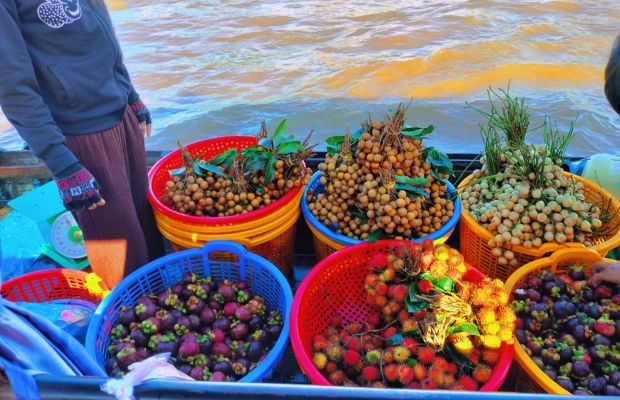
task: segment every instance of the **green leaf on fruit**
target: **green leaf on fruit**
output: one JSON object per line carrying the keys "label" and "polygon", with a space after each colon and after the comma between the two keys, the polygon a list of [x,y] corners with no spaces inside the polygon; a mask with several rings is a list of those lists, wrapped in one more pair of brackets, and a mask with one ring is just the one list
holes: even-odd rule
{"label": "green leaf on fruit", "polygon": [[417,292],[417,284],[418,283],[414,282],[410,284],[408,288],[409,290],[409,297],[410,301],[414,302],[417,301],[417,298],[415,297]]}
{"label": "green leaf on fruit", "polygon": [[407,192],[410,198],[415,198],[423,196],[429,198],[430,196],[425,190],[415,186],[409,185],[411,184],[396,183],[394,186],[395,190],[399,191],[403,190]]}
{"label": "green leaf on fruit", "polygon": [[424,128],[418,127],[406,127],[402,129],[401,134],[404,136],[411,137],[418,140],[422,140],[423,139],[434,131],[434,125],[430,125]]}
{"label": "green leaf on fruit", "polygon": [[395,175],[395,182],[401,184],[406,184],[414,186],[423,186],[429,184],[429,183],[428,179],[424,178],[416,177],[410,178],[405,176]]}
{"label": "green leaf on fruit", "polygon": [[280,154],[292,154],[298,152],[303,152],[304,148],[301,142],[299,141],[287,141],[289,142],[284,142],[279,145],[276,151]]}
{"label": "green leaf on fruit", "polygon": [[224,176],[226,176],[224,172],[220,167],[203,162],[198,164],[198,168],[195,172],[211,172],[217,175]]}
{"label": "green leaf on fruit", "polygon": [[327,146],[326,151],[328,154],[335,155],[340,153],[340,147],[332,146]]}
{"label": "green leaf on fruit", "polygon": [[353,216],[359,218],[362,222],[362,224],[366,224],[368,223],[368,219],[367,214],[363,212],[357,208],[353,208],[351,212]]}
{"label": "green leaf on fruit", "polygon": [[449,292],[454,293],[456,290],[456,286],[453,280],[447,277],[442,277],[433,282],[433,285],[438,288],[446,292]]}
{"label": "green leaf on fruit", "polygon": [[341,135],[337,136],[332,136],[327,138],[325,142],[327,146],[332,146],[340,148],[340,147],[344,142],[345,136]]}
{"label": "green leaf on fruit", "polygon": [[185,173],[186,172],[186,168],[184,167],[176,169],[172,170],[169,171],[169,172],[171,176],[179,176]]}
{"label": "green leaf on fruit", "polygon": [[466,333],[470,335],[478,336],[480,335],[479,331],[477,327],[474,323],[468,322],[467,322],[451,328],[450,327],[449,333],[451,334],[462,333]]}
{"label": "green leaf on fruit", "polygon": [[288,121],[285,119],[283,120],[282,120],[278,126],[275,131],[272,139],[275,147],[279,147],[282,143],[286,141],[285,132],[286,129],[288,125]]}
{"label": "green leaf on fruit", "polygon": [[207,162],[208,164],[225,167],[225,171],[228,172],[232,167],[233,162],[238,158],[239,154],[236,148],[232,148],[225,151],[217,155]]}
{"label": "green leaf on fruit", "polygon": [[421,310],[426,309],[429,305],[430,304],[428,301],[416,299],[412,300],[408,297],[406,297],[405,302],[409,313],[414,313]]}
{"label": "green leaf on fruit", "polygon": [[421,333],[419,329],[413,329],[415,330],[404,331],[400,334],[404,337],[420,337],[421,335]]}
{"label": "green leaf on fruit", "polygon": [[406,362],[406,363],[408,366],[413,368],[414,367],[418,364],[417,360],[413,358],[409,358]]}
{"label": "green leaf on fruit", "polygon": [[379,240],[388,238],[391,236],[382,230],[376,230],[370,234],[367,240],[368,243],[373,243]]}
{"label": "green leaf on fruit", "polygon": [[270,183],[274,180],[275,176],[275,165],[277,161],[277,157],[275,156],[271,153],[269,153],[267,157],[267,159],[265,169],[265,184],[269,184]]}

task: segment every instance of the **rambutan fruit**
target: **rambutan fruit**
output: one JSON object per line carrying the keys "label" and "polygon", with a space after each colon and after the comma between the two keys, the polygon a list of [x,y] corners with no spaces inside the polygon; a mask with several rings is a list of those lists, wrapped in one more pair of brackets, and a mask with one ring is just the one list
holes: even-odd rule
{"label": "rambutan fruit", "polygon": [[494,335],[481,335],[480,338],[481,343],[484,347],[488,349],[495,350],[499,349],[501,346],[501,340],[498,336]]}
{"label": "rambutan fruit", "polygon": [[344,341],[343,342],[344,346],[349,349],[359,353],[362,349],[362,340],[360,337],[356,336],[349,336],[342,340]]}
{"label": "rambutan fruit", "polygon": [[433,288],[433,284],[429,280],[423,279],[418,282],[417,287],[421,294],[429,294]]}
{"label": "rambutan fruit", "polygon": [[432,368],[436,368],[442,371],[448,370],[447,369],[448,365],[448,361],[443,357],[441,356],[437,356],[432,362]]}
{"label": "rambutan fruit", "polygon": [[473,344],[470,339],[466,336],[459,336],[454,340],[453,345],[456,351],[463,355],[468,356],[472,351],[474,347]]}
{"label": "rambutan fruit", "polygon": [[405,347],[401,345],[402,346],[397,346],[395,347],[393,352],[394,356],[394,361],[398,363],[404,363],[410,356],[410,351]]}
{"label": "rambutan fruit", "polygon": [[421,388],[427,390],[434,390],[438,389],[439,385],[435,382],[431,380],[427,380],[426,382],[422,383]]}
{"label": "rambutan fruit", "polygon": [[401,384],[406,385],[413,381],[414,377],[413,368],[405,364],[404,364],[397,366],[397,371],[398,379]]}
{"label": "rambutan fruit", "polygon": [[375,349],[367,352],[365,358],[367,362],[371,365],[378,365],[382,357],[382,353],[378,350]]}
{"label": "rambutan fruit", "polygon": [[394,362],[394,356],[393,352],[394,348],[393,347],[389,347],[383,351],[383,361],[385,364],[389,364]]}
{"label": "rambutan fruit", "polygon": [[409,290],[407,286],[403,284],[398,284],[400,285],[393,286],[392,298],[398,302],[402,304],[405,300],[409,293]]}
{"label": "rambutan fruit", "polygon": [[482,327],[482,333],[486,335],[497,335],[501,329],[501,327],[499,323],[498,322],[494,322],[489,324],[484,324]]}
{"label": "rambutan fruit", "polygon": [[440,368],[431,367],[429,371],[428,372],[428,380],[436,383],[438,385],[436,386],[441,386],[443,384],[444,378],[444,374],[443,370],[439,369]]}
{"label": "rambutan fruit", "polygon": [[328,348],[327,352],[327,356],[331,361],[335,361],[336,362],[340,361],[343,355],[343,351],[341,347],[337,345],[333,345]]}
{"label": "rambutan fruit", "polygon": [[436,259],[441,261],[445,261],[448,259],[449,255],[449,251],[447,247],[443,245],[438,245],[437,247],[436,245],[434,252]]}
{"label": "rambutan fruit", "polygon": [[470,362],[471,360],[474,364],[478,364],[480,360],[481,352],[480,354],[480,349],[475,347],[469,356]]}
{"label": "rambutan fruit", "polygon": [[392,363],[386,365],[383,369],[383,374],[385,378],[388,382],[396,382],[398,379],[397,369],[397,365]]}
{"label": "rambutan fruit", "polygon": [[411,354],[415,353],[417,350],[418,343],[415,339],[410,337],[405,337],[407,338],[404,338],[401,344],[401,346],[403,346],[407,348]]}
{"label": "rambutan fruit", "polygon": [[413,369],[414,375],[416,380],[422,382],[420,381],[424,381],[427,377],[427,370],[425,366],[419,363],[413,367]]}
{"label": "rambutan fruit", "polygon": [[487,364],[491,365],[495,365],[499,361],[499,357],[500,357],[499,351],[495,350],[486,349],[482,351],[482,358]]}
{"label": "rambutan fruit", "polygon": [[380,314],[375,312],[371,312],[366,318],[366,322],[371,329],[373,329],[377,327],[380,322],[381,318]]}
{"label": "rambutan fruit", "polygon": [[395,277],[395,270],[392,268],[388,268],[381,272],[379,276],[379,280],[382,282],[386,282],[388,283],[393,281]]}
{"label": "rambutan fruit", "polygon": [[434,351],[430,349],[425,347],[421,347],[418,351],[418,359],[421,363],[428,364],[432,363],[435,358],[435,353]]}
{"label": "rambutan fruit", "polygon": [[384,339],[388,339],[398,333],[398,331],[395,327],[391,326],[390,326],[381,331],[381,335]]}
{"label": "rambutan fruit", "polygon": [[377,381],[379,378],[379,370],[374,366],[367,366],[363,368],[362,372],[362,376],[365,382],[370,383]]}
{"label": "rambutan fruit", "polygon": [[493,323],[497,321],[497,317],[494,309],[489,307],[482,307],[476,314],[478,321],[483,325],[487,325]]}
{"label": "rambutan fruit", "polygon": [[383,269],[387,267],[388,265],[388,258],[385,254],[381,253],[377,253],[370,261],[370,266],[373,268],[379,269]]}
{"label": "rambutan fruit", "polygon": [[385,296],[387,296],[388,291],[388,287],[386,283],[384,282],[378,282],[376,286],[376,290],[378,295]]}
{"label": "rambutan fruit", "polygon": [[487,382],[490,378],[492,374],[492,372],[491,368],[490,368],[484,364],[478,364],[474,370],[473,369],[472,375],[475,380],[481,384],[483,384]]}
{"label": "rambutan fruit", "polygon": [[463,388],[463,390],[470,391],[477,391],[478,389],[478,383],[468,375],[461,375],[458,380],[457,383],[461,385]]}
{"label": "rambutan fruit", "polygon": [[313,338],[313,350],[316,352],[321,352],[327,349],[330,345],[325,336],[321,335],[315,335]]}
{"label": "rambutan fruit", "polygon": [[371,287],[373,288],[377,285],[378,281],[378,276],[375,274],[368,274],[365,279],[365,284],[367,287]]}
{"label": "rambutan fruit", "polygon": [[434,244],[432,239],[424,239],[422,242],[422,250],[425,252],[433,252],[435,248]]}
{"label": "rambutan fruit", "polygon": [[375,297],[375,305],[378,307],[385,307],[387,304],[388,300],[386,296],[381,296],[379,295]]}
{"label": "rambutan fruit", "polygon": [[432,266],[435,261],[435,256],[431,253],[424,253],[420,259],[420,263],[419,264],[422,271],[427,272],[431,270]]}
{"label": "rambutan fruit", "polygon": [[388,308],[390,312],[390,314],[396,314],[401,311],[404,303],[394,300],[390,300],[387,305]]}
{"label": "rambutan fruit", "polygon": [[443,381],[441,386],[445,388],[450,386],[456,382],[454,375],[450,374],[444,374],[443,377]]}
{"label": "rambutan fruit", "polygon": [[360,332],[361,331],[361,327],[359,323],[355,322],[351,322],[347,324],[345,330],[352,335]]}
{"label": "rambutan fruit", "polygon": [[337,314],[333,314],[330,318],[330,324],[333,326],[340,326],[342,323],[342,318],[341,316]]}
{"label": "rambutan fruit", "polygon": [[321,370],[325,369],[328,361],[327,357],[324,353],[317,352],[319,353],[315,353],[313,359],[313,363],[317,369]]}
{"label": "rambutan fruit", "polygon": [[344,354],[343,358],[344,364],[350,366],[355,366],[360,360],[361,358],[360,353],[352,350],[347,350]]}
{"label": "rambutan fruit", "polygon": [[398,313],[397,317],[400,322],[402,322],[408,319],[410,316],[409,312],[405,309],[401,309]]}
{"label": "rambutan fruit", "polygon": [[418,323],[415,319],[411,318],[409,318],[401,322],[402,328],[404,332],[416,330],[418,329]]}
{"label": "rambutan fruit", "polygon": [[415,381],[412,382],[405,387],[408,389],[419,389],[420,387],[420,383]]}
{"label": "rambutan fruit", "polygon": [[326,366],[325,369],[325,370],[328,374],[333,372],[337,370],[337,365],[335,362],[331,361],[329,361]]}
{"label": "rambutan fruit", "polygon": [[329,374],[328,379],[331,384],[336,386],[340,386],[343,385],[346,378],[344,373],[339,370],[337,370]]}
{"label": "rambutan fruit", "polygon": [[458,371],[457,366],[455,363],[448,363],[446,370],[446,372],[447,372],[452,375],[456,375],[457,371]]}

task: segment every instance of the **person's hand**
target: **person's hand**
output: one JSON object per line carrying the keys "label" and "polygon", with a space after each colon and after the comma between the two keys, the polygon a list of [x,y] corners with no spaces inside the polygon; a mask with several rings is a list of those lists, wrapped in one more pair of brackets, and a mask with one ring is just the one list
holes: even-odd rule
{"label": "person's hand", "polygon": [[140,125],[142,132],[145,137],[150,137],[152,132],[152,123],[151,116],[149,111],[142,101],[139,99],[131,104],[130,103],[130,107],[136,116]]}
{"label": "person's hand", "polygon": [[92,210],[105,205],[105,201],[98,192],[99,185],[90,172],[79,164],[73,167],[66,173],[61,173],[55,180],[59,189],[60,195],[67,210],[80,210],[84,208]]}
{"label": "person's hand", "polygon": [[592,268],[593,275],[592,276],[592,281],[595,286],[599,285],[602,281],[606,281],[612,283],[620,284],[620,262],[611,263],[607,263],[599,261],[594,264]]}

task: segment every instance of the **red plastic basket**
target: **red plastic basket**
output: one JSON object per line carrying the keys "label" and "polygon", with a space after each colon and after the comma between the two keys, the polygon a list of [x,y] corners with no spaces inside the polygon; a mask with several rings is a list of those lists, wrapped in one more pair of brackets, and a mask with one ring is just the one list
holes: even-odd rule
{"label": "red plastic basket", "polygon": [[[291,202],[303,187],[294,188],[281,198],[265,207],[245,214],[223,217],[216,217],[194,216],[181,213],[173,210],[161,202],[161,198],[166,192],[165,182],[170,179],[169,171],[183,167],[180,148],[165,156],[154,165],[148,174],[149,184],[148,198],[152,206],[159,212],[169,217],[188,224],[214,226],[224,226],[244,223],[268,216],[283,205]],[[185,146],[192,157],[202,155],[202,159],[207,160],[231,148],[236,148],[240,150],[257,144],[256,138],[249,136],[226,136],[202,140]]]}
{"label": "red plastic basket", "polygon": [[[2,284],[0,290],[0,294],[4,299],[16,302],[34,302],[39,303],[53,300],[64,299],[78,299],[91,302],[98,305],[101,301],[101,297],[91,294],[85,286],[87,273],[82,271],[67,269],[50,269],[26,274],[7,281]],[[102,290],[109,290],[102,280],[100,283]]]}
{"label": "red plastic basket", "polygon": [[[326,328],[332,315],[325,310],[336,309],[346,322],[363,322],[371,309],[367,303],[364,285],[368,262],[374,255],[403,245],[418,246],[416,243],[393,240],[386,240],[373,243],[363,243],[352,246],[332,254],[317,264],[308,274],[298,288],[293,302],[291,320],[291,341],[294,353],[302,370],[314,384],[330,386],[329,382],[312,363],[312,337]],[[486,392],[497,391],[505,380],[512,362],[514,351],[513,346],[503,343],[501,350],[501,357],[494,369],[492,378],[479,389]],[[485,276],[469,265],[469,270],[462,279],[472,281],[481,281]]]}

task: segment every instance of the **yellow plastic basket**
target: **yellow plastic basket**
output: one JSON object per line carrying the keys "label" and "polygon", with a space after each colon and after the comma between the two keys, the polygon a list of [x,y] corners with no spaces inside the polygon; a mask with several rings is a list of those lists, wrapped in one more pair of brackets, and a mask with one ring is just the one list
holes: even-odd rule
{"label": "yellow plastic basket", "polygon": [[[526,248],[522,246],[512,246],[512,250],[518,262],[518,266],[503,266],[498,264],[498,258],[493,255],[488,243],[493,236],[488,230],[480,225],[472,218],[467,210],[463,207],[460,223],[460,250],[466,261],[475,266],[486,275],[492,278],[498,278],[505,280],[519,267],[532,261],[546,256],[561,249],[572,248],[586,249],[582,243],[545,243],[537,248]],[[589,202],[609,201],[614,209],[620,209],[620,201],[594,183],[578,176],[565,172],[565,176],[583,184],[586,198]],[[620,228],[614,234],[596,239],[591,249],[603,256],[620,245]],[[458,185],[460,193],[472,180],[474,176],[470,175]],[[614,226],[620,225],[620,215],[616,215],[610,223]]]}
{"label": "yellow plastic basket", "polygon": [[[515,289],[524,286],[527,277],[544,269],[548,270],[555,275],[568,271],[569,264],[578,263],[584,265],[584,272],[590,274],[592,265],[596,262],[603,260],[609,261],[593,250],[582,248],[569,248],[558,251],[550,256],[536,260],[525,265],[515,271],[506,282],[505,288],[510,294]],[[516,363],[513,363],[513,368],[516,392],[543,393],[570,395],[571,393],[564,389],[536,366],[515,337],[515,357]]]}

